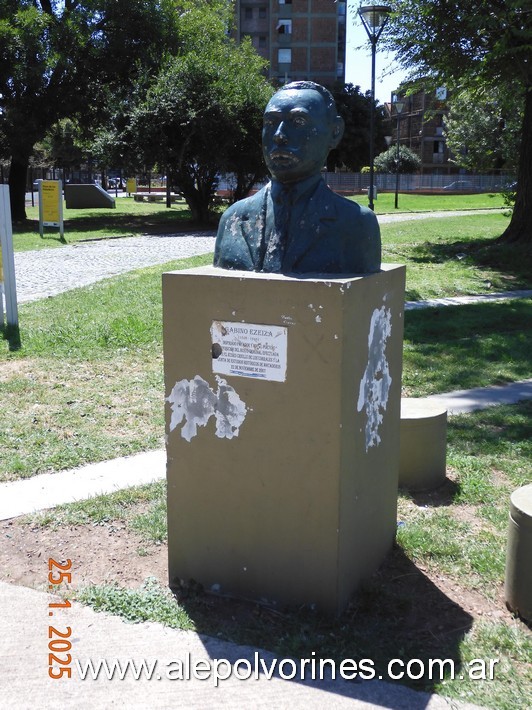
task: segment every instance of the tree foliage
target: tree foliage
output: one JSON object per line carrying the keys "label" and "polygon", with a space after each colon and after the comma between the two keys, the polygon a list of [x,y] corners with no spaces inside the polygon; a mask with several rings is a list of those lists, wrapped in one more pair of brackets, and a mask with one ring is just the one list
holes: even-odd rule
{"label": "tree foliage", "polygon": [[166,48],[178,48],[175,3],[171,0],[66,0],[0,0],[0,142],[3,154],[11,158],[10,179],[12,216],[16,220],[25,218],[24,193],[27,167],[34,145],[43,138],[48,130],[61,119],[79,114],[87,119],[97,107],[104,107],[109,94],[124,94],[145,68],[154,70]]}
{"label": "tree foliage", "polygon": [[445,84],[455,90],[484,88],[489,92],[493,87],[510,86],[515,94],[515,111],[522,111],[521,144],[518,165],[518,182],[515,206],[510,224],[502,238],[508,241],[532,242],[532,0],[427,0],[397,0],[393,3],[394,15],[381,41],[397,53],[397,58],[403,66],[410,69],[414,78],[434,79],[434,86]]}
{"label": "tree foliage", "polygon": [[249,40],[237,45],[226,36],[227,5],[199,8],[191,3],[187,5],[186,28],[182,27],[183,48],[179,55],[165,59],[158,75],[143,97],[139,96],[135,104],[126,106],[124,112],[117,116],[117,131],[111,138],[127,157],[130,164],[142,164],[149,168],[157,165],[169,175],[173,184],[182,192],[196,221],[207,222],[219,173],[230,172],[236,175],[235,197],[242,197],[255,181],[265,174],[261,148],[261,130],[263,110],[272,93],[272,88],[261,75],[265,63],[254,51]]}
{"label": "tree foliage", "polygon": [[45,161],[48,165],[61,168],[64,172],[78,167],[83,161],[85,157],[79,127],[74,121],[64,118],[53,125],[41,142],[37,144]]}
{"label": "tree foliage", "polygon": [[[362,94],[360,87],[352,84],[347,84],[334,88],[333,92],[339,114],[343,117],[345,125],[344,135],[338,147],[330,152],[327,163],[328,169],[343,168],[357,172],[365,165],[369,163],[370,124],[372,107],[371,93]],[[385,144],[384,137],[383,108],[375,105],[375,152],[382,150]]]}
{"label": "tree foliage", "polygon": [[516,171],[520,145],[520,130],[522,122],[522,111],[516,110],[513,93],[510,97],[505,87],[495,87],[490,91],[478,91],[464,90],[451,97],[449,104],[449,113],[445,125],[445,133],[448,146],[453,155],[453,162],[473,172]]}
{"label": "tree foliage", "polygon": [[375,168],[378,172],[393,174],[399,173],[404,174],[409,174],[417,172],[421,166],[421,160],[417,154],[406,146],[401,145],[399,148],[399,161],[398,156],[397,146],[392,146],[387,150],[376,157],[374,162]]}

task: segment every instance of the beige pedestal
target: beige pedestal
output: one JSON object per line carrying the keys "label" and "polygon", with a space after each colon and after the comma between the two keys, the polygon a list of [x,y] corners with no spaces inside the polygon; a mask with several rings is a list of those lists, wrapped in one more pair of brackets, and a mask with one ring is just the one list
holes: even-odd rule
{"label": "beige pedestal", "polygon": [[433,490],[444,483],[446,476],[446,448],[447,414],[446,408],[439,404],[423,398],[403,398],[401,404],[399,479],[399,486],[412,491],[422,491]]}
{"label": "beige pedestal", "polygon": [[403,325],[404,267],[390,266],[377,275],[354,278],[293,278],[279,275],[229,271],[207,267],[163,275],[164,348],[167,414],[169,574],[171,585],[192,579],[213,591],[276,603],[314,604],[331,613],[340,612],[361,580],[374,573],[389,550],[395,537]]}
{"label": "beige pedestal", "polygon": [[529,622],[532,622],[532,483],[513,492],[510,501],[509,525],[506,563],[505,586],[505,597],[508,607]]}

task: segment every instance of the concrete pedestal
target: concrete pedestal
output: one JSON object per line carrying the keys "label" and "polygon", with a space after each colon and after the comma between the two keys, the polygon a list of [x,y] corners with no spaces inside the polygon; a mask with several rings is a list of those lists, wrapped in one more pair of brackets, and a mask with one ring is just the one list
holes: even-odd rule
{"label": "concrete pedestal", "polygon": [[510,503],[509,523],[505,581],[505,597],[508,607],[528,622],[532,622],[532,483],[514,491],[511,496]]}
{"label": "concrete pedestal", "polygon": [[274,603],[314,604],[329,613],[341,613],[359,582],[376,571],[393,543],[396,526],[404,285],[404,266],[386,266],[381,273],[364,277],[338,278],[296,278],[280,275],[229,271],[207,267],[163,275],[164,345],[167,416],[169,575],[171,586],[191,579],[214,591]]}
{"label": "concrete pedestal", "polygon": [[432,490],[443,484],[446,478],[446,454],[447,410],[444,406],[424,398],[403,398],[401,404],[399,483],[399,486],[412,491],[423,491]]}

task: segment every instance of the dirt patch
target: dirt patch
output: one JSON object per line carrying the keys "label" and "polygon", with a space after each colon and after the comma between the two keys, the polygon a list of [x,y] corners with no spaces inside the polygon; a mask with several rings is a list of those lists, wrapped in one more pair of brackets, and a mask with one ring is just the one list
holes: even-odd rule
{"label": "dirt patch", "polygon": [[47,589],[48,561],[50,557],[58,561],[72,559],[72,584],[64,587],[76,588],[93,584],[116,583],[124,587],[137,588],[149,577],[155,577],[163,584],[167,584],[167,546],[145,541],[121,522],[108,523],[101,525],[60,526],[55,529],[24,524],[15,519],[1,523],[0,530],[2,541],[0,548],[0,580],[38,589]]}
{"label": "dirt patch", "polygon": [[[19,518],[0,523],[1,544],[0,549],[0,580],[43,590],[47,587],[48,561],[50,557],[58,561],[72,559],[72,589],[84,586],[115,583],[123,587],[137,588],[149,577],[155,577],[163,586],[168,582],[167,545],[148,542],[120,521],[72,526],[42,527],[24,523]],[[495,601],[488,600],[480,593],[465,589],[456,582],[420,565],[415,565],[396,548],[389,556],[374,579],[376,585],[394,586],[395,591],[417,599],[411,622],[425,624],[428,617],[434,618],[434,595],[443,595],[451,605],[455,605],[474,618],[499,617],[508,621],[513,619],[504,604],[502,583]]]}

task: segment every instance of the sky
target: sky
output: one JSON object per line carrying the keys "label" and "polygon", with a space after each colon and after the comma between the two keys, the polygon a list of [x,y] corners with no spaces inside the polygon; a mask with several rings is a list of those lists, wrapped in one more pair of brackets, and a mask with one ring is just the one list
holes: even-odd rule
{"label": "sky", "polygon": [[[356,11],[360,3],[356,0],[348,0],[346,59],[346,73],[345,82],[360,86],[362,93],[371,90],[371,46],[366,32]],[[385,53],[381,48],[379,52],[379,43],[377,43],[376,65],[375,97],[381,104],[390,101],[392,93],[406,76],[405,71],[398,68],[394,60],[394,55]],[[362,45],[362,49],[356,49]]]}

